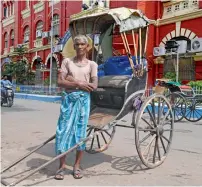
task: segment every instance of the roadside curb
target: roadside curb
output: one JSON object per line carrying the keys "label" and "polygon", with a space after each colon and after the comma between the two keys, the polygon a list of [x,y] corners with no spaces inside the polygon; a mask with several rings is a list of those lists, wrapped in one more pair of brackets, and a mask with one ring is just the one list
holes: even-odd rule
{"label": "roadside curb", "polygon": [[15,98],[22,99],[34,100],[46,102],[55,102],[60,103],[61,99],[61,96],[55,96],[43,95],[29,94],[19,93],[15,93],[14,96]]}

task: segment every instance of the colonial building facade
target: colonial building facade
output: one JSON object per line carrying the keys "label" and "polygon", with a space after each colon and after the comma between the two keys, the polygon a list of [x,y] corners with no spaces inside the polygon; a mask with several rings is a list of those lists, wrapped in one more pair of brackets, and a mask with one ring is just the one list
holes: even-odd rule
{"label": "colonial building facade", "polygon": [[[51,54],[50,47],[51,40],[50,36],[51,22],[53,20],[53,46],[57,44],[58,40],[63,38],[68,29],[69,21],[71,15],[80,12],[82,9],[83,2],[89,6],[91,6],[96,0],[70,1],[55,0],[49,1],[29,1],[5,0],[1,2],[1,10],[3,10],[1,14],[1,64],[3,65],[9,57],[11,59],[15,57],[14,48],[24,46],[28,49],[24,58],[29,63],[31,63],[32,69],[35,72],[38,61],[37,60],[39,56],[45,68],[42,71],[49,77],[50,61]],[[189,50],[191,44],[191,40],[202,37],[202,1],[196,0],[160,1],[114,1],[107,0],[103,2],[106,8],[126,7],[142,10],[153,23],[149,29],[149,33],[147,53],[147,57],[149,65],[149,84],[154,84],[155,78],[162,78],[165,70],[166,65],[165,61],[158,57],[154,57],[153,52],[153,47],[165,46],[166,42],[172,39],[182,40],[182,39],[187,41]],[[196,53],[191,53],[191,55],[182,57],[183,65],[187,60],[186,58],[192,59],[193,69],[194,73],[191,78],[194,79],[202,79],[199,74],[202,74],[202,59],[200,51],[196,51]],[[58,69],[64,56],[63,53],[53,53],[53,68]],[[119,38],[114,38],[114,43],[113,47],[116,49],[121,49],[121,47],[117,45]],[[53,3],[53,18],[52,17],[52,1]],[[57,75],[57,71],[55,71],[55,76]]]}

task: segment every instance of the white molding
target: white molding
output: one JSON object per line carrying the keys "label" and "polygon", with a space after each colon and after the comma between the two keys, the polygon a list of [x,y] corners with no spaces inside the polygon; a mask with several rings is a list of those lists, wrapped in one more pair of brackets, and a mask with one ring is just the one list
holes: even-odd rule
{"label": "white molding", "polygon": [[188,38],[191,32],[188,28],[185,33],[185,37],[187,37]]}
{"label": "white molding", "polygon": [[23,10],[22,9],[21,14],[23,18],[24,19],[30,16],[31,12],[29,7],[28,9]]}
{"label": "white molding", "polygon": [[171,32],[171,37],[174,38],[175,36],[175,30]]}
{"label": "white molding", "polygon": [[14,15],[11,16],[3,20],[2,19],[2,23],[3,27],[4,27],[11,24],[15,22],[14,17]]}
{"label": "white molding", "polygon": [[176,23],[176,30],[175,28],[176,32],[176,36],[175,34],[176,37],[180,36],[180,31],[181,25],[181,21],[177,22]]}
{"label": "white molding", "polygon": [[181,31],[180,35],[183,36],[185,35],[186,29],[185,28],[181,28]]}
{"label": "white molding", "polygon": [[176,22],[188,20],[196,18],[202,17],[202,9],[198,9],[200,10],[196,10],[193,12],[177,16],[174,16],[167,18],[158,19],[156,22],[156,26],[166,25],[167,24],[176,23]]}
{"label": "white molding", "polygon": [[171,34],[169,32],[166,36],[167,40],[170,40],[171,38]]}
{"label": "white molding", "polygon": [[44,1],[40,1],[39,3],[33,5],[34,11],[34,13],[36,13],[40,12],[44,10]]}
{"label": "white molding", "polygon": [[[179,36],[184,36],[190,39],[190,40],[194,38],[198,38],[194,32],[190,31],[191,30],[184,28],[179,29],[182,31],[179,33]],[[175,37],[178,37],[176,36],[173,34],[172,34],[173,32],[176,33],[176,30],[173,30],[173,31],[169,33],[164,37],[159,45],[160,46],[164,46],[164,43],[165,45],[167,41]],[[169,37],[170,36],[172,37]]]}
{"label": "white molding", "polygon": [[191,32],[191,33],[189,37],[190,40],[194,38],[196,35],[195,33]]}
{"label": "white molding", "polygon": [[[53,54],[54,59],[55,58],[57,65],[58,67],[60,63],[60,61],[59,63],[58,56],[55,54]],[[49,58],[50,60],[51,54],[52,53],[49,53],[45,61],[45,65],[47,65]]]}

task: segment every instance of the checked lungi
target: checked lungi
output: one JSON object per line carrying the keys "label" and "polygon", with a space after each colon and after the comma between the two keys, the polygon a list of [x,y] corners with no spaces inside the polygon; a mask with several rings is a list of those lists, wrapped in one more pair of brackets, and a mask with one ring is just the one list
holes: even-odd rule
{"label": "checked lungi", "polygon": [[[66,93],[65,91],[63,97],[60,109],[60,114],[57,125],[56,133],[56,137],[55,150],[57,155],[62,153],[65,152],[76,144],[80,142],[83,138],[86,138],[86,130],[88,122],[90,110],[90,94],[86,92],[82,91],[75,91],[77,92]],[[78,150],[84,150],[85,148],[85,144],[84,144],[80,146],[79,145]]]}

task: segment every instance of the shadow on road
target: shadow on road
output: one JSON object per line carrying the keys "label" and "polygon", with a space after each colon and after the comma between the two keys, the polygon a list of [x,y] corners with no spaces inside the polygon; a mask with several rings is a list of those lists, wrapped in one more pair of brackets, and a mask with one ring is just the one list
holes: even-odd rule
{"label": "shadow on road", "polygon": [[3,114],[9,112],[9,113],[12,112],[29,112],[32,111],[30,112],[35,111],[39,111],[41,110],[37,110],[32,108],[24,107],[23,105],[19,105],[15,104],[11,107],[3,106],[1,108],[1,114]]}
{"label": "shadow on road", "polygon": [[[122,157],[118,157],[110,155],[108,155],[104,153],[93,154],[85,153],[84,157],[82,161],[82,168],[86,170],[93,167],[101,164],[105,162],[106,163],[110,163],[112,168],[116,170],[124,172],[128,175],[130,174],[134,174],[134,171],[142,171],[148,169],[146,168],[145,168],[138,156]],[[51,158],[49,160],[54,157],[55,157],[54,147],[54,143],[49,143],[42,148],[35,152],[38,154]],[[55,172],[57,169],[59,165],[59,161],[56,161],[40,171],[38,172],[49,177],[55,174]],[[36,158],[32,159],[27,162],[27,166],[35,168],[40,166],[48,161],[48,159],[46,159]],[[73,166],[75,159],[75,151],[68,154],[66,160],[66,164],[71,167]],[[91,173],[88,171],[85,176],[109,175],[123,175],[121,174],[112,174],[104,172],[105,173],[99,173],[95,172]],[[66,173],[69,174],[73,171],[67,169]],[[27,150],[31,151],[36,147],[32,147]]]}
{"label": "shadow on road", "polygon": [[[84,170],[84,176],[88,178],[95,176],[102,176],[117,175],[117,176],[137,174],[139,170],[140,171],[147,170],[143,165],[138,156],[123,157],[119,157],[105,154],[106,153],[90,154],[85,152],[84,157],[82,161],[82,167]],[[49,143],[37,151],[36,150],[35,154],[37,158],[30,158],[32,159],[27,158],[26,164],[28,168],[24,172],[20,172],[16,174],[4,177],[4,179],[9,178],[13,178],[17,179],[23,176],[21,174],[27,174],[27,172],[31,171],[46,163],[48,161],[55,157],[54,147],[54,143]],[[56,161],[42,169],[37,173],[29,177],[28,179],[30,182],[25,186],[30,186],[42,183],[49,180],[53,179],[56,171],[57,171],[59,165],[59,161]],[[64,175],[72,175],[72,167],[74,163],[75,159],[75,151],[67,155],[66,163],[67,167]],[[88,169],[98,165],[103,164],[104,163],[109,163],[114,170],[111,171],[89,170]],[[33,150],[37,146],[28,148],[29,151]],[[45,159],[44,160],[44,156],[49,158]]]}

